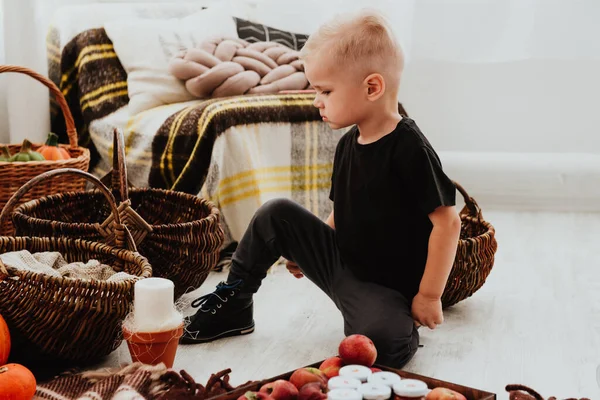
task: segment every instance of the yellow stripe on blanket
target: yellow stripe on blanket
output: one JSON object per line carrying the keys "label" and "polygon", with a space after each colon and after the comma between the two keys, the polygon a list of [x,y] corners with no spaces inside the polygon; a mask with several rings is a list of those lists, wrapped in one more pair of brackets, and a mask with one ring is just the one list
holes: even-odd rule
{"label": "yellow stripe on blanket", "polygon": [[[323,182],[329,182],[333,165],[331,164],[302,166],[270,167],[257,169],[238,174],[236,176],[244,175],[243,177],[225,182],[225,178],[220,182],[216,191],[216,195],[219,199],[223,199],[233,195],[237,192],[244,190],[250,187],[257,187],[261,184],[267,182],[289,182],[294,183],[295,187],[313,188],[315,184],[319,184]],[[303,185],[297,183],[308,173],[313,179],[309,182],[305,181]]]}
{"label": "yellow stripe on blanket", "polygon": [[93,91],[88,93],[80,98],[80,102],[82,103],[102,93],[110,91],[119,88],[127,87],[127,82],[125,81],[121,81],[123,82],[118,82],[109,84],[101,87]]}
{"label": "yellow stripe on blanket", "polygon": [[[310,98],[300,99],[294,98],[289,100],[284,98],[273,96],[267,96],[259,101],[254,98],[250,101],[236,97],[213,103],[207,106],[198,122],[197,126],[198,138],[194,147],[191,153],[192,155],[196,154],[202,135],[214,117],[220,112],[244,107],[248,104],[259,106],[273,106],[280,105],[303,106],[312,105],[314,100]],[[169,174],[174,182],[173,187],[177,186],[180,180],[185,174],[191,163],[192,157],[189,158],[177,179],[175,179],[172,161],[172,142],[167,150],[167,157],[169,168]],[[161,163],[161,169],[164,177],[164,167]]]}
{"label": "yellow stripe on blanket", "polygon": [[[86,57],[82,60],[82,64],[79,65],[82,66],[89,62],[101,59],[115,58],[117,57],[116,53],[112,52],[104,52],[97,54],[92,54]],[[62,90],[63,95],[66,97],[72,88],[75,82],[75,79],[65,86]],[[63,78],[70,73],[65,73],[62,78]]]}
{"label": "yellow stripe on blanket", "polygon": [[46,43],[47,52],[50,53],[51,53],[59,57],[60,57],[61,53],[59,47],[52,43],[48,41]]}
{"label": "yellow stripe on blanket", "polygon": [[169,167],[169,172],[172,177],[171,181],[175,180],[174,179],[172,154],[173,150],[173,143],[175,139],[176,133],[179,132],[179,129],[184,119],[195,107],[195,106],[189,106],[182,110],[177,116],[171,125],[167,142],[166,150],[163,154],[161,158],[161,173],[165,182],[169,182],[166,175],[165,161]]}
{"label": "yellow stripe on blanket", "polygon": [[319,183],[314,183],[309,185],[301,184],[303,185],[282,184],[270,187],[264,187],[269,181],[260,181],[260,187],[256,187],[252,189],[238,194],[225,199],[219,199],[219,206],[223,207],[241,200],[253,197],[266,193],[279,192],[283,192],[295,190],[307,191],[316,190],[328,189],[330,184],[329,179],[325,182]]}
{"label": "yellow stripe on blanket", "polygon": [[[312,172],[312,203],[313,203],[311,208],[308,208],[318,215],[319,211],[319,190],[316,186],[320,184],[320,178],[315,169],[313,169]],[[313,142],[312,153],[312,165],[316,164],[318,160],[319,146],[318,133],[315,124],[308,124],[312,133]],[[332,174],[328,174],[329,175],[325,177],[326,178],[328,185]]]}
{"label": "yellow stripe on blanket", "polygon": [[60,64],[61,60],[60,58],[61,56],[61,51],[59,47],[51,41],[50,37],[49,36],[50,31],[49,29],[46,40],[47,58],[59,64]]}
{"label": "yellow stripe on blanket", "polygon": [[113,51],[107,51],[103,52],[94,54],[89,54],[82,58],[80,63],[78,66],[79,68],[86,64],[86,63],[100,59],[116,58],[117,56],[115,52]]}
{"label": "yellow stripe on blanket", "polygon": [[[105,85],[81,97],[80,102],[81,108],[81,112],[100,103],[111,99],[117,97],[124,95],[128,95],[127,82],[125,81]],[[91,99],[104,93],[105,94],[94,100]],[[123,89],[116,92],[111,92],[116,89]]]}
{"label": "yellow stripe on blanket", "polygon": [[62,84],[69,80],[69,76],[79,67],[80,63],[84,57],[90,53],[97,51],[103,51],[103,52],[108,50],[114,52],[114,48],[112,44],[103,44],[99,45],[92,45],[86,46],[82,49],[77,58],[75,62],[73,67],[72,67],[62,75],[61,84]]}
{"label": "yellow stripe on blanket", "polygon": [[[112,44],[105,44],[101,45],[90,45],[83,48],[76,59],[74,66],[62,74],[60,85],[62,89],[63,95],[67,96],[73,85],[75,80],[71,81],[74,78],[73,73],[86,63],[100,59],[116,58],[117,57]],[[90,54],[98,51],[102,52],[98,54]]]}
{"label": "yellow stripe on blanket", "polygon": [[[249,178],[257,174],[274,173],[284,173],[288,172],[297,173],[305,170],[305,165],[287,165],[285,166],[268,167],[244,171],[221,179],[219,183],[219,187],[227,187],[235,184],[239,181]],[[331,171],[332,163],[324,163],[322,164],[315,164],[311,166],[312,168]]]}
{"label": "yellow stripe on blanket", "polygon": [[60,57],[56,56],[56,55],[49,52],[47,52],[47,59],[52,61],[56,63],[56,64],[60,64],[61,62],[61,61]]}
{"label": "yellow stripe on blanket", "polygon": [[117,97],[125,95],[129,94],[128,93],[127,89],[116,92],[104,95],[97,99],[89,101],[81,106],[81,111],[85,111],[86,109],[94,106],[107,100]]}

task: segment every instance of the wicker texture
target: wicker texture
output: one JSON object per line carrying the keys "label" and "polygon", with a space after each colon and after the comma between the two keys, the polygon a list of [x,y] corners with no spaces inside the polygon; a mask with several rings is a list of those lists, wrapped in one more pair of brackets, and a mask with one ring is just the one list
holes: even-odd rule
{"label": "wicker texture", "polygon": [[[167,278],[174,282],[176,299],[188,291],[199,287],[217,263],[224,238],[224,233],[219,222],[220,212],[211,202],[199,197],[179,192],[146,188],[142,189],[128,188],[126,184],[126,173],[121,131],[115,131],[114,169],[106,178],[112,178],[113,192],[120,201],[118,213],[126,227],[125,234],[116,235],[118,240],[131,248],[135,248],[148,259],[152,266],[154,276]],[[112,244],[115,239],[111,213],[101,193],[91,192],[64,193],[33,200],[18,207],[13,214],[13,219],[19,235],[44,237],[59,236],[84,239]]]}
{"label": "wicker texture", "polygon": [[[117,348],[121,341],[121,323],[131,310],[133,302],[133,288],[135,281],[113,282],[53,277],[35,272],[18,270],[6,267],[0,261],[0,313],[14,329],[10,333],[33,345],[32,350],[59,360],[88,361],[103,357]],[[69,262],[86,262],[93,259],[110,266],[116,271],[123,271],[141,278],[152,276],[152,270],[146,258],[135,252],[98,243],[76,239],[52,237],[0,237],[0,253],[26,249],[31,252],[57,251]],[[117,212],[114,198],[108,190],[102,190],[100,195],[108,198],[112,211]],[[121,225],[119,215],[115,214],[115,225]],[[45,174],[61,174],[65,171],[55,170]],[[86,174],[85,172],[67,170],[67,173]],[[98,184],[99,180],[91,176],[86,178]],[[9,214],[4,211],[0,216],[0,220]]]}
{"label": "wicker texture", "polygon": [[[89,150],[78,146],[78,140],[73,118],[63,95],[56,85],[46,78],[29,69],[23,67],[7,65],[0,65],[0,73],[9,72],[21,73],[32,77],[47,86],[56,99],[65,118],[69,140],[69,145],[59,145],[68,151],[72,158],[67,160],[19,162],[0,162],[0,210],[10,197],[30,179],[47,171],[62,168],[72,168],[87,171],[89,166],[90,158]],[[85,189],[85,180],[77,178],[71,179],[61,177],[56,179],[48,179],[36,187],[20,199],[21,203],[50,194],[81,190]],[[10,235],[15,233],[10,219],[6,219],[4,223],[0,224],[0,235]],[[21,145],[8,145],[11,155],[20,151]],[[42,144],[33,144],[32,149],[38,149]]]}
{"label": "wicker texture", "polygon": [[465,205],[460,213],[461,221],[461,232],[454,264],[448,279],[442,298],[443,307],[449,307],[471,296],[484,284],[492,269],[497,248],[497,244],[494,227],[483,219],[481,210],[476,202],[459,183],[453,182],[465,200]]}

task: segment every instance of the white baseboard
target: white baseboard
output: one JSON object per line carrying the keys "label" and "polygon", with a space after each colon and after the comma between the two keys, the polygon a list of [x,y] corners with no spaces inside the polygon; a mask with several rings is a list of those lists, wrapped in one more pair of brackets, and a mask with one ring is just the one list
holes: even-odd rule
{"label": "white baseboard", "polygon": [[483,209],[504,209],[530,211],[600,212],[600,154],[556,153],[497,153],[440,151],[439,154],[445,170],[450,177],[461,184]]}

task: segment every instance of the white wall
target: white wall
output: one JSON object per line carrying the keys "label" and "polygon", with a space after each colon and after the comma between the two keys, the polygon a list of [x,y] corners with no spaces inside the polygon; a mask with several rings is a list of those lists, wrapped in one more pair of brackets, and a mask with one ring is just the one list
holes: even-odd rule
{"label": "white wall", "polygon": [[[0,74],[0,143],[9,143],[8,126],[8,111],[6,107],[6,78]],[[4,42],[1,37],[4,30],[3,17],[4,10],[3,9],[3,2],[0,0],[0,64],[5,63],[5,59]]]}
{"label": "white wall", "polygon": [[[6,63],[27,67],[43,75],[47,75],[47,70],[45,38],[45,29],[39,30],[35,27],[44,26],[48,18],[47,6],[41,7],[37,0],[5,0],[3,7],[4,13],[5,51]],[[45,86],[32,78],[23,74],[11,73],[4,73],[4,77],[6,88],[6,106],[9,117],[8,126],[11,143],[20,142],[25,138],[38,142],[43,142],[47,136],[50,124],[49,109],[49,92]]]}
{"label": "white wall", "polygon": [[527,60],[497,63],[462,63],[427,60],[414,60],[408,65],[404,75],[401,91],[401,99],[407,110],[440,150],[469,151],[588,153],[600,154],[600,117],[598,97],[600,93],[600,60]]}
{"label": "white wall", "polygon": [[600,18],[600,2],[595,0],[567,1],[509,0],[419,0],[414,6],[411,59],[405,72],[401,97],[407,108],[441,150],[470,151],[585,153],[600,154],[600,135],[596,134],[600,121],[598,95],[600,88],[600,26],[596,23]]}

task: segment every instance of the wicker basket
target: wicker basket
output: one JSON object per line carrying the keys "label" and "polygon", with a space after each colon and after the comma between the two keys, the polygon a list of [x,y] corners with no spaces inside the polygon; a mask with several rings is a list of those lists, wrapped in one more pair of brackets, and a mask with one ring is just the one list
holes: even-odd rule
{"label": "wicker basket", "polygon": [[461,221],[461,232],[454,264],[448,279],[442,298],[443,307],[449,307],[471,296],[484,284],[493,267],[497,244],[494,227],[483,219],[481,210],[476,202],[459,183],[453,182],[464,199],[465,205],[460,213]]}
{"label": "wicker basket", "polygon": [[[120,202],[118,209],[122,219],[130,232],[139,252],[147,258],[152,266],[154,276],[168,278],[174,282],[176,299],[187,291],[198,288],[218,262],[221,247],[224,240],[224,233],[219,222],[220,212],[211,202],[199,197],[179,192],[156,189],[128,189],[127,184],[122,132],[115,130],[114,170],[106,177],[112,178],[113,192]],[[110,226],[112,219],[100,192],[66,193],[45,197],[25,203],[16,209],[13,218],[18,234],[28,236],[64,236],[113,244],[114,240],[113,230]]]}
{"label": "wicker basket", "polygon": [[[68,151],[72,158],[67,160],[49,161],[15,162],[0,162],[0,210],[10,197],[24,184],[32,178],[47,171],[62,168],[74,168],[84,171],[88,170],[90,159],[90,153],[88,149],[78,146],[78,138],[73,118],[63,95],[53,82],[33,71],[23,67],[7,65],[0,65],[0,73],[7,72],[21,73],[32,77],[48,87],[60,106],[65,119],[69,141],[69,145],[59,145]],[[38,185],[30,192],[21,198],[20,203],[47,195],[70,191],[85,190],[85,179],[66,179],[62,177],[57,179],[49,179]],[[0,235],[12,235],[14,230],[10,219],[6,219],[4,223],[0,225]],[[10,153],[14,154],[20,151],[21,145],[8,145]],[[33,150],[39,148],[42,144],[33,144]]]}
{"label": "wicker basket", "polygon": [[[132,308],[134,280],[114,282],[51,277],[43,274],[6,268],[0,261],[0,312],[10,325],[13,340],[30,344],[29,351],[60,361],[91,361],[107,355],[118,347],[121,341],[121,323]],[[0,253],[26,249],[31,252],[58,251],[68,262],[97,260],[112,267],[117,271],[123,271],[141,278],[149,277],[153,274],[147,259],[137,253],[99,243],[76,239],[52,237],[0,237]],[[109,191],[104,190],[100,193],[108,199],[117,225],[121,223],[113,196]],[[49,174],[59,172],[50,170]],[[75,171],[81,175],[85,172]]]}

